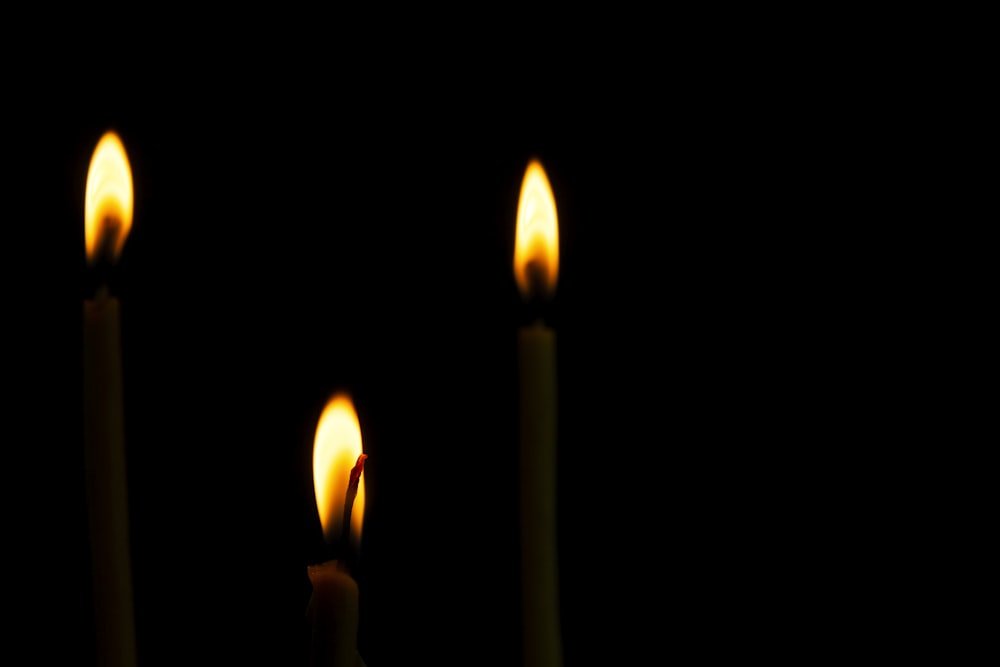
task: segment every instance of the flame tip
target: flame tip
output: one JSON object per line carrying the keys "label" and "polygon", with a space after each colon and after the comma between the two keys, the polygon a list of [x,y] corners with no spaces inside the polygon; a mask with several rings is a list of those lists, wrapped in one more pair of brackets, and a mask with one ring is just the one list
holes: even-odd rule
{"label": "flame tip", "polygon": [[104,261],[101,254],[110,253],[110,262],[117,259],[127,238],[132,224],[134,200],[131,168],[126,150],[117,132],[110,130],[104,133],[98,141],[93,151],[87,175],[84,207],[86,252],[89,262]]}
{"label": "flame tip", "polygon": [[558,216],[553,192],[545,170],[537,157],[530,160],[525,170],[518,202],[516,225],[514,268],[515,277],[522,296],[527,299],[552,296],[558,278],[559,248]]}
{"label": "flame tip", "polygon": [[[313,449],[313,475],[315,496],[325,539],[335,540],[346,532],[354,540],[360,537],[365,501],[363,466],[367,456],[362,450],[362,441],[359,419],[349,392],[337,391],[330,396],[322,412],[316,430]],[[344,531],[343,522],[347,502],[351,502],[350,526]],[[352,486],[356,486],[356,495],[352,495]]]}

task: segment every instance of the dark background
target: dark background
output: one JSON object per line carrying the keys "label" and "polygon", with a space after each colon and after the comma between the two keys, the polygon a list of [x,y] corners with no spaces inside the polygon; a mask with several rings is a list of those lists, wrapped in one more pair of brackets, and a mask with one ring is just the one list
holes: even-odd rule
{"label": "dark background", "polygon": [[570,44],[539,39],[424,41],[399,29],[354,49],[317,34],[216,43],[210,31],[162,48],[130,43],[121,77],[103,83],[94,59],[66,59],[44,76],[14,82],[8,151],[9,246],[8,401],[9,582],[17,642],[52,659],[87,665],[93,646],[82,444],[81,309],[93,286],[83,252],[83,195],[90,154],[104,130],[117,130],[129,154],[135,187],[135,220],[111,286],[121,303],[132,565],[139,664],[305,664],[307,565],[323,557],[311,479],[312,436],[324,402],[339,388],[352,392],[363,429],[368,500],[361,554],[359,651],[369,665],[519,663],[515,332],[525,317],[511,271],[517,197],[527,161],[538,156],[549,174],[559,215],[562,265],[550,319],[559,336],[559,545],[564,653],[567,666],[689,654],[829,655],[866,627],[828,614],[826,600],[845,596],[857,543],[836,540],[868,474],[831,481],[863,443],[850,435],[871,402],[879,371],[855,393],[839,390],[878,339],[874,299],[855,299],[879,243],[853,244],[864,222],[847,215],[869,179],[831,167],[851,151],[852,133],[825,123],[831,101],[799,74],[824,75],[823,65],[776,68],[764,49],[745,60],[647,31],[606,41],[581,35]]}

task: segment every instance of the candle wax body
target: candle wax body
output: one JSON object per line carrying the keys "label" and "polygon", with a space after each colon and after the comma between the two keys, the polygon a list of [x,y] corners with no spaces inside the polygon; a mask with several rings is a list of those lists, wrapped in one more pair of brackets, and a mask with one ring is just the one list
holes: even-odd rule
{"label": "candle wax body", "polygon": [[339,561],[328,561],[320,565],[309,566],[308,573],[313,589],[306,615],[311,627],[310,667],[356,667],[360,662],[356,651],[358,624],[358,589],[356,581],[341,567]]}
{"label": "candle wax body", "polygon": [[98,661],[99,667],[130,667],[136,664],[127,503],[126,465],[125,460],[119,306],[118,300],[103,295],[84,303],[84,412],[86,485],[90,530]]}
{"label": "candle wax body", "polygon": [[520,440],[521,565],[524,667],[558,667],[563,663],[559,622],[558,567],[556,544],[556,444],[557,413],[556,380],[556,338],[553,330],[540,324],[519,329],[518,338]]}

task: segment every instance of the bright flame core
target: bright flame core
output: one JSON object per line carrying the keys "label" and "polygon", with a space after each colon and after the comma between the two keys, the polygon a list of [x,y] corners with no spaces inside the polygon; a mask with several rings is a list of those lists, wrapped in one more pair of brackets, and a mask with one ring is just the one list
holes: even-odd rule
{"label": "bright flame core", "polygon": [[[558,274],[559,254],[558,224],[555,200],[546,173],[538,160],[533,159],[529,162],[522,182],[517,211],[514,262],[514,274],[522,297],[537,296],[551,296],[555,289]],[[541,286],[531,279],[528,267],[533,263],[542,274],[543,282]],[[544,295],[531,293],[540,287],[544,288]]]}
{"label": "bright flame core", "polygon": [[[343,392],[333,396],[325,407],[318,424],[314,442],[313,459],[313,472],[315,496],[325,539],[330,543],[343,534],[343,517],[350,474],[362,452],[362,441],[359,420],[350,397]],[[352,542],[360,541],[365,504],[365,478],[362,470],[351,514],[350,537]]]}
{"label": "bright flame core", "polygon": [[105,243],[113,261],[118,259],[132,223],[133,211],[133,189],[130,165],[123,144],[116,133],[109,131],[102,136],[95,149],[90,162],[87,178],[85,200],[85,242],[88,262],[93,263],[99,256]]}

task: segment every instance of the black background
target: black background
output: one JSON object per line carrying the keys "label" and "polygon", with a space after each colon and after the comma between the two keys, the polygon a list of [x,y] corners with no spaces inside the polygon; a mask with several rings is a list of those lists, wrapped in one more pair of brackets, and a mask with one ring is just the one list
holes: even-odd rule
{"label": "black background", "polygon": [[121,303],[132,565],[139,664],[305,664],[307,567],[323,555],[310,471],[312,439],[322,406],[336,389],[352,392],[364,435],[368,500],[361,556],[359,650],[370,667],[417,663],[511,665],[519,662],[515,332],[525,318],[511,269],[517,196],[527,161],[539,157],[549,174],[559,214],[562,264],[550,316],[559,338],[559,548],[565,664],[686,655],[828,653],[857,627],[827,614],[825,600],[842,595],[856,544],[834,540],[869,473],[830,482],[863,442],[850,436],[881,379],[879,369],[854,393],[839,390],[878,339],[875,297],[856,298],[882,237],[854,245],[865,223],[848,215],[870,179],[832,167],[851,152],[854,98],[840,99],[848,124],[827,124],[832,100],[801,76],[828,77],[821,63],[790,65],[758,49],[714,49],[652,26],[635,33],[612,24],[557,41],[526,33],[484,42],[476,36],[422,39],[398,16],[390,33],[367,26],[349,47],[350,21],[331,31],[272,28],[218,42],[220,26],[185,32],[183,40],[105,49],[103,58],[70,56],[42,75],[17,74],[10,97],[7,255],[10,410],[7,479],[15,639],[45,656],[87,665],[93,646],[82,444],[81,310],[93,287],[83,253],[83,194],[90,155],[104,130],[117,130],[129,154],[135,187],[135,221],[112,282]]}

